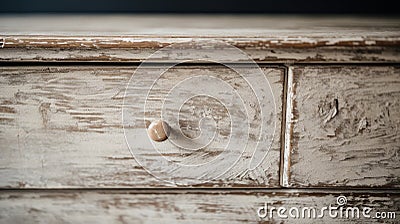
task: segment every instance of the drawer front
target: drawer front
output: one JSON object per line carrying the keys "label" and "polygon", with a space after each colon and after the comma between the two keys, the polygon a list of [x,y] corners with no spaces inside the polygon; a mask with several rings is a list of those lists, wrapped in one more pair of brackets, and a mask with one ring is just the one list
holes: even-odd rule
{"label": "drawer front", "polygon": [[[142,124],[160,118],[160,102],[167,96],[169,91],[181,81],[199,75],[216,78],[232,87],[241,96],[250,121],[249,142],[256,131],[259,114],[257,97],[251,94],[252,89],[242,77],[226,67],[218,66],[180,66],[170,69],[155,82],[154,89],[147,98],[148,108],[145,120],[141,112],[143,105],[134,93],[125,95],[125,89],[131,77],[133,81],[140,82],[141,76],[132,76],[136,67],[88,66],[23,66],[19,67],[1,67],[0,72],[0,154],[0,187],[11,188],[27,188],[144,187],[161,187],[192,184],[199,186],[220,186],[279,187],[279,175],[281,140],[281,127],[284,69],[271,66],[261,68],[264,74],[270,85],[261,88],[272,91],[274,99],[261,101],[267,108],[275,108],[275,113],[265,113],[263,119],[275,124],[271,145],[260,145],[267,153],[258,167],[248,170],[253,154],[252,147],[246,148],[234,164],[223,172],[214,166],[204,166],[204,164],[216,158],[225,148],[216,145],[216,150],[210,146],[206,146],[200,150],[190,151],[181,149],[167,140],[153,147],[143,146],[142,141],[148,141],[146,126]],[[191,140],[200,134],[199,120],[205,117],[215,121],[217,125],[216,141],[228,141],[230,135],[231,127],[229,122],[230,114],[235,114],[236,107],[226,110],[222,104],[226,99],[207,98],[207,91],[205,95],[187,99],[181,99],[179,94],[172,99],[184,103],[170,109],[169,113],[178,114],[180,130]],[[176,180],[172,182],[159,180],[169,176],[168,169],[163,177],[154,174],[154,169],[163,170],[170,163],[183,161],[195,166],[203,165],[206,174],[221,173],[206,180],[194,183],[188,176],[172,176]],[[136,120],[132,125],[124,124],[121,119],[124,106],[131,119]],[[131,154],[133,149],[150,158],[145,163]],[[191,88],[201,91],[205,85],[201,83],[191,84]],[[133,139],[138,144],[130,144],[129,139]],[[132,100],[138,99],[137,103],[131,104]],[[194,168],[187,166],[187,172]],[[247,141],[246,137],[240,140]]]}
{"label": "drawer front", "polygon": [[395,66],[329,66],[319,67],[301,66],[290,68],[288,80],[288,105],[285,153],[286,163],[284,185],[294,187],[322,187],[343,186],[366,187],[399,187],[400,183],[400,100],[400,68]]}

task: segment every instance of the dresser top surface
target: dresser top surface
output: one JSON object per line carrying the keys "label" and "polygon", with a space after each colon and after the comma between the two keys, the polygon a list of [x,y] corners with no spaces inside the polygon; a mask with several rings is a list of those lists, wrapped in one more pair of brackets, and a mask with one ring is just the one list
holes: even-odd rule
{"label": "dresser top surface", "polygon": [[0,35],[12,35],[77,36],[151,36],[174,37],[266,37],[277,36],[344,37],[367,36],[400,36],[400,18],[392,17],[388,18],[374,17],[331,16],[269,15],[270,16],[251,15],[147,15],[49,15],[0,15]]}

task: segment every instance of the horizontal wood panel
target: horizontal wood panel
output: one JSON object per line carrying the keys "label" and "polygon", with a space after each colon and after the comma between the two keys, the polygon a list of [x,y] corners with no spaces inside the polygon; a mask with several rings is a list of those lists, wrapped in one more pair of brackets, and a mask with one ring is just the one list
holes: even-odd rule
{"label": "horizontal wood panel", "polygon": [[[273,64],[280,63],[396,63],[400,62],[399,58],[399,47],[372,46],[356,47],[358,46],[342,47],[331,47],[327,46],[323,47],[304,47],[300,48],[286,47],[271,47],[266,42],[264,47],[258,45],[264,41],[252,40],[242,43],[232,43],[249,56],[253,60],[260,63],[269,63]],[[178,60],[166,59],[162,57],[156,59],[153,53],[163,48],[157,47],[150,47],[142,48],[132,45],[132,48],[98,49],[87,48],[85,45],[95,45],[97,44],[88,42],[76,49],[64,49],[41,47],[32,48],[23,46],[21,47],[8,47],[0,49],[0,62],[126,62],[141,62],[146,60],[156,62],[166,62],[171,63],[178,62]],[[133,38],[134,41],[144,42],[145,45],[149,43],[162,46],[189,41],[191,38],[178,41],[175,40],[158,42],[150,38],[141,38],[137,39]],[[226,58],[220,62],[235,63],[245,62],[235,58]],[[46,39],[33,39],[32,42],[46,42]],[[109,42],[116,41],[107,37],[104,41]],[[64,43],[67,40],[61,39],[56,42]],[[253,45],[249,48],[245,45]],[[147,59],[152,56],[151,60]],[[189,57],[188,60],[194,59]],[[14,41],[19,41],[18,38]],[[120,43],[116,42],[117,46]],[[224,42],[231,43],[229,41]]]}
{"label": "horizontal wood panel", "polygon": [[[179,223],[256,223],[260,222],[275,223],[379,223],[395,223],[399,221],[400,198],[398,193],[339,192],[318,192],[314,193],[286,191],[268,192],[187,192],[183,190],[174,193],[161,191],[152,193],[129,192],[119,191],[92,191],[76,192],[72,191],[46,192],[0,192],[0,222],[5,223],[47,223],[51,222],[64,223]],[[321,215],[321,209],[328,206],[337,207],[337,200],[338,196],[346,196],[347,202],[343,207],[343,218],[339,214],[331,216],[326,210],[323,218],[293,218],[288,215],[288,209],[297,208],[301,211],[304,207],[315,208]],[[259,218],[257,211],[266,204],[270,207],[282,207],[287,209],[286,214],[289,218],[280,218],[274,209],[271,217]],[[361,213],[365,207],[370,208],[369,217],[380,217],[384,212],[386,217],[394,214],[395,218],[372,218],[364,217]],[[345,214],[346,208],[358,208],[360,212],[360,218],[353,218],[350,212]]]}
{"label": "horizontal wood panel", "polygon": [[[155,187],[172,186],[171,184],[157,179],[151,175],[135,161],[127,146],[122,127],[122,106],[126,86],[136,67],[115,67],[67,66],[57,67],[28,66],[24,67],[0,67],[0,188],[30,188],[141,187]],[[250,186],[279,187],[280,141],[284,70],[277,67],[266,67],[262,69],[269,81],[276,100],[263,102],[271,106],[276,105],[276,116],[266,115],[265,119],[276,122],[276,129],[272,147],[262,164],[253,170],[247,170],[251,157],[247,151],[236,165],[228,172],[205,185],[210,186]],[[227,68],[220,66],[203,67],[193,66],[187,67],[181,66],[168,70],[159,84],[172,86],[175,82],[196,74],[203,74],[218,77],[241,91],[247,90],[244,80]],[[252,116],[258,117],[253,96],[247,94],[248,98],[246,104]],[[154,158],[153,164],[157,164],[164,158],[156,151],[149,148],[149,152]],[[164,156],[174,159],[184,158],[188,154],[177,151]],[[139,101],[132,105],[134,116],[144,116],[136,113],[143,105]],[[146,133],[145,127],[139,125],[132,127],[136,134]],[[161,99],[166,92],[161,91],[150,96],[156,100]],[[187,119],[185,131],[198,131],[194,123],[194,130],[188,125],[191,121]],[[160,115],[156,112],[148,115],[148,119],[155,119]],[[212,158],[212,152],[204,158]],[[173,145],[166,146],[174,150]]]}
{"label": "horizontal wood panel", "polygon": [[379,66],[328,66],[306,67],[294,67],[290,70],[288,80],[288,104],[285,152],[285,159],[288,165],[284,171],[286,175],[285,185],[295,187],[336,187],[340,186],[371,187],[400,187],[400,164],[399,160],[400,146],[400,69],[396,66],[383,67]]}
{"label": "horizontal wood panel", "polygon": [[[398,18],[337,17],[287,16],[210,16],[193,15],[185,16],[162,15],[140,16],[23,16],[0,16],[0,61],[63,61],[138,62],[143,61],[156,51],[168,45],[196,40],[205,41],[219,40],[230,44],[240,49],[249,55],[255,61],[268,63],[317,62],[399,62],[400,30]],[[166,60],[162,57],[153,60]]]}
{"label": "horizontal wood panel", "polygon": [[[68,35],[75,34],[83,36],[101,36],[108,35],[112,36],[133,35],[181,36],[192,37],[210,36],[239,37],[279,36],[280,32],[290,35],[313,36],[327,37],[338,36],[344,37],[357,36],[364,32],[365,36],[378,36],[389,31],[398,36],[395,32],[399,30],[399,18],[394,17],[368,16],[324,15],[311,16],[307,15],[194,15],[159,15],[155,14],[147,15],[143,14],[138,15],[24,15],[0,15],[0,31],[6,35]],[[366,32],[372,28],[373,32]]]}

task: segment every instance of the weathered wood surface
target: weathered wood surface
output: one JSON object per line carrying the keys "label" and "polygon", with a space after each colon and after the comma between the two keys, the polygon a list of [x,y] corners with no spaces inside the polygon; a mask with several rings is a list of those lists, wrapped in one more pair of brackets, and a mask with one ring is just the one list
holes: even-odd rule
{"label": "weathered wood surface", "polygon": [[383,67],[377,66],[326,66],[306,67],[292,67],[289,71],[288,83],[287,122],[285,141],[285,164],[283,180],[284,186],[299,187],[334,187],[341,186],[372,187],[400,187],[400,181],[400,77],[400,69],[396,66]]}
{"label": "weathered wood surface", "polygon": [[[0,193],[0,222],[5,223],[134,223],[245,223],[362,223],[395,223],[399,221],[400,198],[398,193],[383,193],[326,191],[313,193],[292,191],[250,192],[239,191],[235,192],[202,191],[196,192],[183,190],[156,192],[114,191],[39,191],[4,191]],[[371,208],[370,217],[381,216],[384,211],[386,216],[395,214],[395,217],[382,219],[364,217],[360,212],[360,218],[354,218],[350,215],[346,218],[346,212],[341,219],[339,215],[331,217],[326,210],[323,218],[291,218],[286,210],[287,219],[279,217],[275,210],[271,218],[259,218],[257,213],[258,209],[267,203],[269,207],[283,207],[288,210],[293,207],[297,208],[301,211],[303,207],[315,208],[320,216],[322,207],[337,206],[337,196],[347,196],[347,204],[342,208],[355,207],[362,212],[365,207]]]}
{"label": "weathered wood surface", "polygon": [[[9,65],[5,62],[22,62],[21,66],[0,66],[0,189],[0,223],[36,222],[41,223],[109,222],[132,223],[205,223],[253,223],[257,222],[278,223],[352,223],[399,222],[400,199],[398,189],[400,185],[400,70],[398,66],[351,66],[344,63],[400,63],[400,19],[392,18],[245,16],[36,16],[8,16],[0,16],[0,62]],[[139,122],[143,115],[136,113],[145,104],[141,101],[127,105],[135,122],[124,130],[133,135],[125,136],[121,119],[125,87],[134,71],[134,66],[26,66],[26,62],[141,62],[158,50],[176,43],[192,41],[208,41],[219,40],[237,47],[258,63],[289,64],[288,74],[284,74],[285,68],[265,65],[262,69],[271,84],[275,99],[262,101],[272,108],[276,104],[276,115],[267,114],[264,118],[276,125],[272,147],[260,166],[253,170],[248,169],[256,139],[259,108],[248,84],[235,73],[225,67],[211,65],[181,66],[171,69],[162,76],[149,98],[149,109],[153,110],[146,114],[147,121],[161,117],[159,107],[163,97],[176,83],[194,75],[201,74],[219,78],[231,86],[244,97],[245,108],[251,120],[249,139],[251,143],[234,166],[212,181],[194,185],[178,185],[158,179],[144,169],[152,166],[164,170],[163,159],[199,165],[221,155],[232,125],[227,118],[231,115],[220,101],[204,96],[188,99],[182,107],[168,112],[181,114],[179,124],[184,135],[193,138],[201,135],[199,120],[205,117],[214,119],[217,125],[216,142],[199,151],[182,151],[169,142],[160,143],[162,151],[158,152],[149,147],[142,150],[150,159],[147,164],[139,164],[129,151],[126,140],[130,138],[139,143],[146,132],[144,122]],[[331,205],[335,206],[337,196],[347,196],[347,206],[372,207],[372,217],[378,212],[396,212],[396,219],[347,219],[343,218],[305,219],[281,219],[275,213],[273,219],[257,217],[257,209],[266,203],[270,206],[322,208]],[[297,63],[343,63],[341,66],[293,66]],[[218,166],[208,166],[204,177],[221,171]],[[242,62],[229,53],[221,57],[228,62]],[[156,62],[164,62],[169,54],[151,58]],[[182,183],[192,183],[190,178],[182,178]],[[353,187],[369,188],[364,190],[348,190]],[[190,174],[194,171],[189,168],[183,174]],[[139,148],[141,144],[131,144],[130,147]],[[285,114],[286,125],[281,121]],[[293,189],[276,189],[286,186]],[[245,136],[244,129],[238,136]],[[159,69],[155,65],[147,69]]]}
{"label": "weathered wood surface", "polygon": [[[121,115],[125,88],[136,67],[78,66],[64,66],[56,67],[29,66],[25,67],[0,67],[0,188],[30,188],[141,187],[160,187],[173,185],[154,178],[135,161],[128,149],[124,136]],[[279,186],[279,171],[281,140],[280,136],[281,128],[284,69],[277,67],[266,67],[262,69],[270,83],[276,100],[265,102],[272,107],[276,105],[276,117],[267,114],[265,118],[276,123],[275,137],[267,157],[259,167],[251,171],[247,169],[252,151],[245,151],[239,162],[228,172],[215,180],[207,183],[207,186],[224,186],[275,187]],[[197,74],[215,76],[224,80],[246,96],[245,103],[250,115],[257,118],[256,98],[251,95],[245,81],[232,71],[222,66],[201,67],[197,66],[186,67],[182,66],[168,70],[159,82],[157,89],[149,98],[153,104],[166,95],[168,89],[179,81]],[[220,136],[224,142],[230,128],[225,121],[227,115],[223,109],[219,109],[221,105],[212,101],[202,102],[208,99],[195,99],[184,105],[181,123],[183,132],[194,137],[199,133],[198,120],[200,115],[208,113],[221,124]],[[179,151],[171,143],[163,143],[168,150],[162,156],[153,149],[143,149],[154,157],[154,164],[158,164],[165,156],[175,161],[190,158],[191,153]],[[191,163],[203,162],[218,155],[218,149],[191,159]],[[139,102],[132,105],[133,115],[140,119],[144,116],[136,113],[143,104]],[[145,127],[137,123],[133,127],[138,136],[146,132]],[[156,106],[153,113],[147,114],[149,120],[159,118],[159,110]],[[190,114],[198,119],[194,121]]]}
{"label": "weathered wood surface", "polygon": [[[203,36],[237,36],[245,37],[272,36],[277,33],[303,33],[303,36],[330,36],[336,31],[342,35],[351,36],[357,36],[356,32],[365,32],[371,28],[373,32],[368,35],[378,35],[388,31],[398,31],[400,27],[399,24],[399,18],[393,17],[387,17],[332,15],[319,15],[315,16],[305,15],[159,15],[155,14],[149,15],[48,15],[8,15],[0,15],[0,24],[1,32],[7,35],[15,34],[20,35],[67,35],[76,34],[84,36],[92,36],[111,35],[115,36],[126,35],[143,35],[176,36],[196,37]],[[306,33],[311,30],[315,31]],[[350,30],[354,32],[346,32]]]}
{"label": "weathered wood surface", "polygon": [[176,43],[187,42],[197,38],[203,41],[214,40],[220,40],[233,45],[246,52],[253,59],[259,62],[273,63],[306,62],[399,62],[400,30],[398,18],[391,19],[356,17],[329,17],[323,18],[305,17],[259,16],[191,16],[187,17],[167,16],[150,16],[29,16],[25,17],[11,16],[0,16],[0,61],[68,61],[139,62],[144,60],[158,49]]}
{"label": "weathered wood surface", "polygon": [[[365,47],[328,47],[306,48],[302,49],[294,48],[272,48],[265,46],[258,49],[258,47],[251,48],[249,47],[239,48],[255,61],[259,63],[268,63],[272,64],[283,63],[399,63],[399,47],[383,47],[379,46]],[[124,62],[140,62],[144,61],[154,53],[161,48],[154,48],[128,49],[124,48],[116,49],[85,49],[84,47],[77,49],[64,49],[52,48],[34,49],[23,47],[19,48],[6,48],[0,49],[0,61],[3,62]],[[192,39],[184,39],[180,41],[164,42],[159,45],[166,46],[172,44],[190,41]],[[152,42],[156,40],[149,38],[132,38],[132,41],[145,42]],[[46,42],[48,39],[32,39],[33,42]],[[164,62],[164,58],[157,58],[153,62]],[[250,44],[257,45],[259,41],[253,42],[244,43],[244,45]],[[63,38],[59,42],[65,42]],[[232,62],[227,58],[226,62]],[[167,62],[175,62],[172,59]],[[241,62],[239,59],[233,62]],[[19,41],[17,37],[13,40]],[[221,40],[226,42],[231,44],[229,41]],[[233,46],[237,45],[234,42]]]}

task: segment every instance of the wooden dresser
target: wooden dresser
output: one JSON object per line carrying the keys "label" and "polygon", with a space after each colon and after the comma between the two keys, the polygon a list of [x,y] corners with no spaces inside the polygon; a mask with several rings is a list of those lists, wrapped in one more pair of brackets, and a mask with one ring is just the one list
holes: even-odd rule
{"label": "wooden dresser", "polygon": [[[256,223],[341,223],[400,222],[400,18],[298,16],[136,15],[107,16],[91,15],[7,15],[0,18],[0,223]],[[326,213],[319,218],[323,206],[335,206],[346,211],[360,209],[360,217],[333,216]],[[315,208],[317,216],[296,217],[296,208],[301,212],[305,208]],[[159,134],[164,131],[168,138],[163,141],[153,141],[148,134]],[[368,217],[361,213],[364,207],[372,209]],[[155,129],[157,120],[163,122],[165,128]]]}

